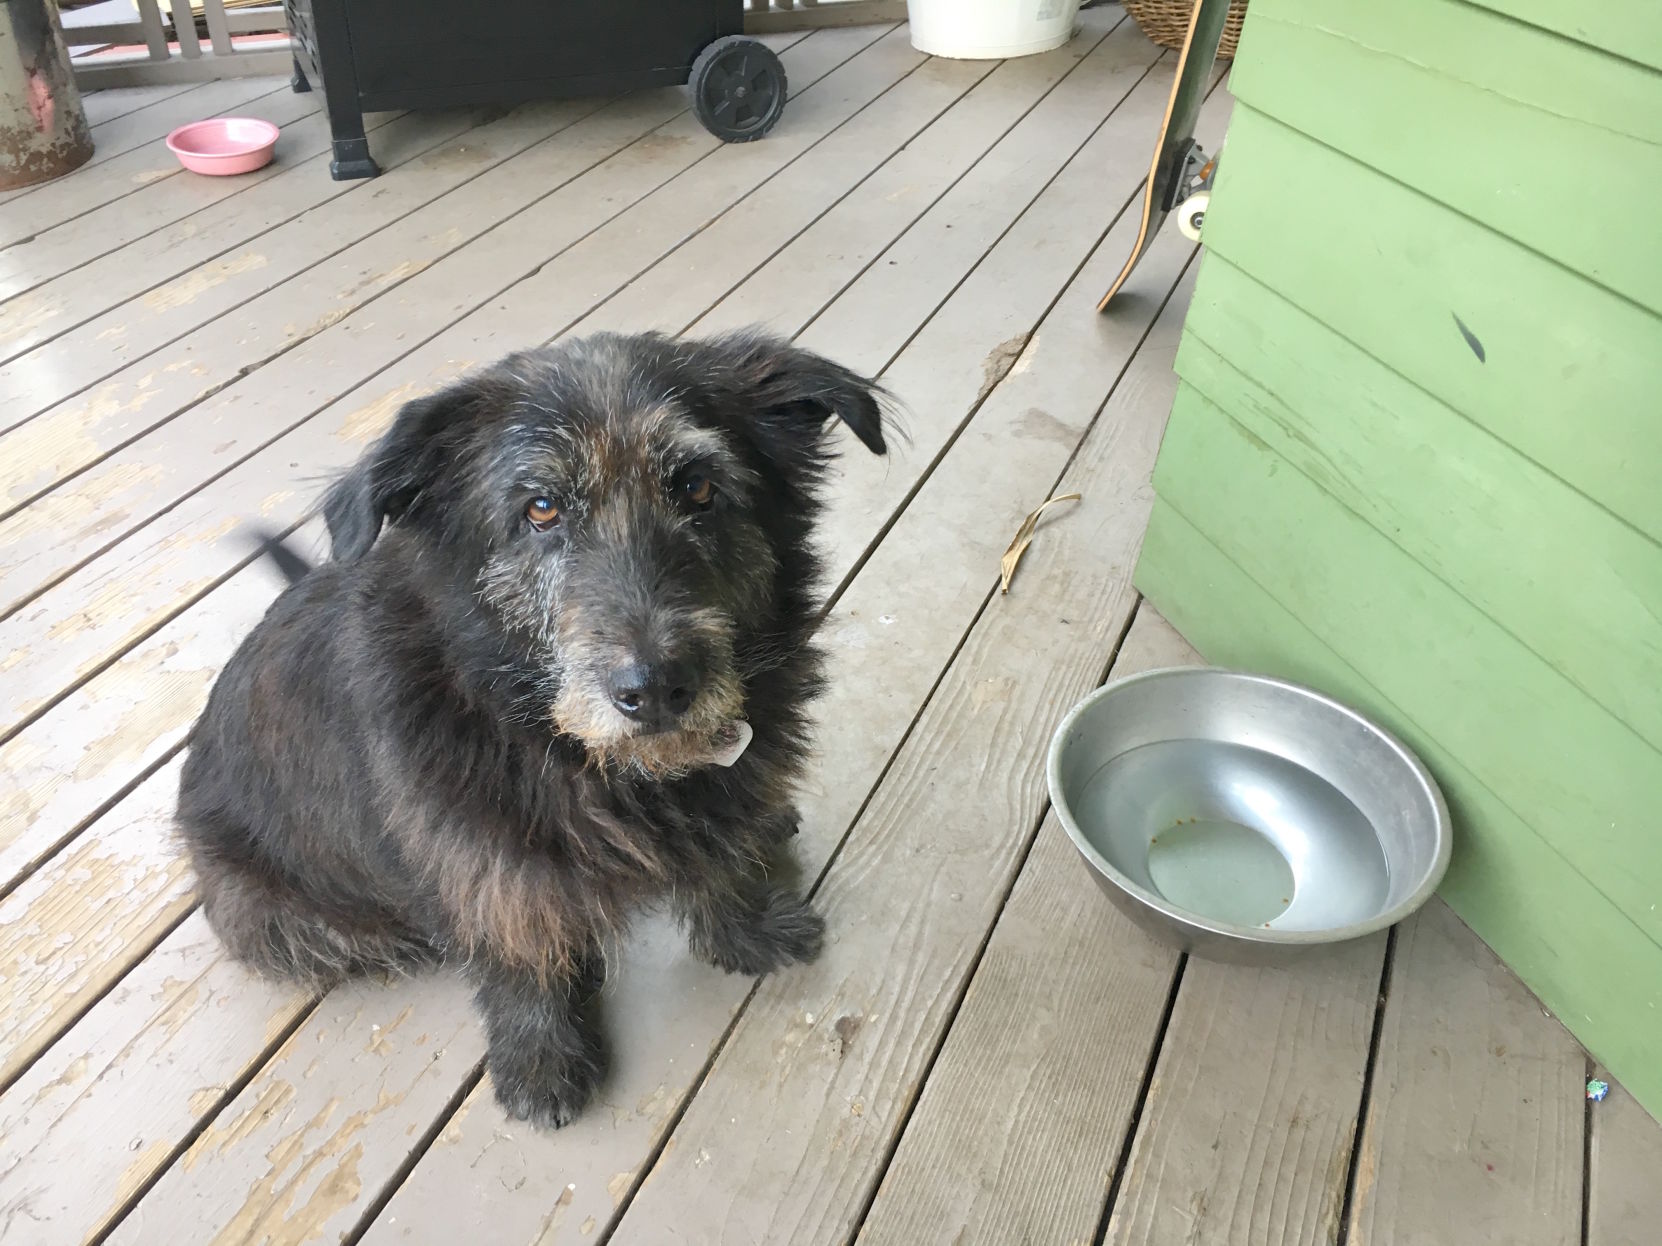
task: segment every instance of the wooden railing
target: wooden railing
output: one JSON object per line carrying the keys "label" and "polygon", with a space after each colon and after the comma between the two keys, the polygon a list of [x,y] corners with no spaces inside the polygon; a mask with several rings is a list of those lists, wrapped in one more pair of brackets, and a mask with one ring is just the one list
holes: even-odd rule
{"label": "wooden railing", "polygon": [[745,0],[747,33],[763,33],[817,26],[850,25],[904,20],[906,13],[905,0]]}
{"label": "wooden railing", "polygon": [[[83,89],[196,81],[249,75],[288,73],[290,66],[285,17],[280,3],[227,5],[225,0],[194,0],[174,0],[165,14],[158,0],[135,0],[136,18],[111,22],[82,22],[74,9],[63,14],[66,42],[71,46],[76,79]],[[199,16],[206,28],[206,44],[196,22]]]}
{"label": "wooden railing", "polygon": [[[290,66],[285,20],[280,4],[209,0],[169,0],[165,13],[160,0],[133,0],[137,16],[115,21],[96,21],[97,9],[63,13],[66,40],[72,48],[76,80],[85,89],[192,81],[248,75],[288,73]],[[745,0],[747,32],[764,33],[807,27],[897,21],[905,18],[905,0]],[[205,43],[195,21],[183,15],[198,16],[207,30]]]}

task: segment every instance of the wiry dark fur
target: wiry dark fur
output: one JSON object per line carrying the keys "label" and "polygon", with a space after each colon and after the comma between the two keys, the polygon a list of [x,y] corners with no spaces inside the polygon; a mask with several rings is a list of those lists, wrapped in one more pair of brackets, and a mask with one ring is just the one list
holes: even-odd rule
{"label": "wiry dark fur", "polygon": [[[797,818],[789,801],[805,757],[808,700],[819,690],[817,571],[810,535],[838,418],[877,454],[885,449],[877,392],[868,382],[821,358],[753,333],[704,342],[606,335],[517,356],[403,408],[391,429],[325,498],[335,560],[298,575],[226,666],[191,737],[178,810],[211,924],[234,954],[266,972],[319,983],[455,960],[476,980],[496,1094],[511,1114],[550,1126],[568,1122],[588,1099],[607,1067],[596,1011],[606,945],[644,905],[666,899],[685,922],[694,951],[727,970],[756,975],[818,954],[824,925],[798,892],[787,843]],[[620,713],[606,681],[622,662],[678,662],[697,693],[684,717],[653,731]],[[731,769],[706,762],[719,728],[740,715],[754,727],[754,742]],[[530,498],[557,500],[558,526],[538,532],[526,517]],[[714,502],[694,506],[701,477],[715,483]]]}

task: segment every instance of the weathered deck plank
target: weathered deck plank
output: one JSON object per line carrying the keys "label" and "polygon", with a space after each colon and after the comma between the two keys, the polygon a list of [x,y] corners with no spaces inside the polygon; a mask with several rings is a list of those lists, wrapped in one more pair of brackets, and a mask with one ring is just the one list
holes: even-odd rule
{"label": "weathered deck plank", "polygon": [[[290,165],[278,176],[0,305],[0,361],[28,355],[29,401],[41,410],[329,257],[352,281],[338,293],[321,282],[314,292],[319,308],[339,318],[381,290],[357,266],[374,267],[349,247],[441,197],[607,106],[604,97],[527,104],[504,115],[496,109],[378,116],[371,121],[388,123],[374,138],[383,175],[374,181],[335,182],[326,176],[328,152]],[[527,159],[506,182],[518,194],[486,197],[483,215],[475,204],[461,219],[479,224],[510,215],[527,191],[544,196],[562,184],[558,170]],[[686,107],[683,92],[653,92],[668,117]],[[247,338],[226,345],[236,368],[246,366]],[[281,315],[297,328],[318,318],[286,308]],[[782,51],[808,37],[800,33],[767,40]],[[0,488],[18,502],[16,482],[0,475]],[[195,355],[214,354],[209,346],[187,343]],[[256,325],[263,319],[257,307],[247,314]],[[0,390],[11,374],[0,368]],[[52,341],[53,354],[36,349]]]}
{"label": "weathered deck plank", "polygon": [[0,902],[0,1087],[9,1084],[59,1033],[165,933],[194,903],[187,865],[172,840],[172,822],[178,782],[178,765],[164,766],[109,813],[109,825],[55,859]]}
{"label": "weathered deck plank", "polygon": [[[991,599],[825,877],[819,896],[834,935],[819,963],[762,982],[611,1240],[650,1241],[672,1223],[682,1241],[836,1241],[851,1236],[964,987],[981,934],[995,917],[1043,812],[1042,749],[1060,713],[1099,679],[1136,601],[1128,580],[1146,518],[1148,480],[1165,415],[1161,407],[1110,412],[1088,432],[1060,486],[1086,495],[1064,520],[1048,524],[1015,593]],[[1064,342],[1068,322],[1085,319],[1104,267],[1123,258],[1119,237],[1104,245],[1059,303],[1069,312],[1034,358],[1054,385],[1067,360],[1093,353]],[[975,443],[980,419],[957,444],[979,464],[1003,460]],[[917,556],[896,532],[883,548]],[[1027,658],[1035,650],[1047,654],[1038,670]],[[989,563],[982,583],[990,593],[994,567]]]}
{"label": "weathered deck plank", "polygon": [[[87,171],[85,179],[69,175],[9,204],[0,220],[0,291],[17,292],[76,266],[281,173],[281,163],[237,178],[186,177],[175,157],[162,144],[150,144],[127,152]],[[298,95],[278,91],[251,100],[237,111],[242,115],[270,121],[284,129],[278,145],[284,161],[307,158],[328,147],[327,128],[315,93]]]}
{"label": "weathered deck plank", "polygon": [[[763,324],[794,337],[841,300],[862,300],[875,319],[871,330],[886,352],[867,356],[839,353],[839,361],[875,376],[899,352],[893,326],[903,321],[917,327],[929,316],[896,306],[895,294],[910,284],[920,286],[930,311],[949,291],[940,278],[966,274],[1016,216],[1011,208],[1025,186],[1034,197],[1158,55],[1112,11],[1082,23],[1082,35],[1058,53],[1008,61],[892,157],[847,183],[808,228],[780,242],[776,230],[751,245],[751,268],[735,273],[732,258],[744,244],[748,223],[730,214],[640,280],[625,287],[568,330],[573,333],[648,327],[676,333],[711,333]],[[900,268],[914,226],[961,241],[959,249],[932,252],[932,264],[861,281],[879,252]],[[978,229],[957,190],[964,181],[988,186],[987,217],[998,222],[994,229]],[[870,291],[881,283],[886,297],[873,301]],[[695,305],[701,314],[689,321],[684,310]],[[826,173],[808,169],[804,175],[823,181]],[[940,72],[939,61],[920,72]]]}
{"label": "weathered deck plank", "polygon": [[[923,61],[902,41],[866,30],[820,32],[785,55],[817,103],[799,105],[797,127],[734,158],[703,164],[721,145],[680,109],[681,97],[667,93],[638,96],[572,127],[563,143],[533,150],[463,188],[475,212],[496,220],[486,195],[530,205],[409,277],[381,236],[366,240],[382,249],[382,281],[402,284],[396,295],[326,326],[261,369],[170,419],[170,412],[202,393],[204,378],[163,369],[140,393],[109,381],[43,419],[61,422],[48,436],[48,443],[122,436],[131,410],[168,393],[150,432],[52,496],[46,506],[79,513],[71,498],[94,496],[114,529],[56,535],[44,544],[28,511],[0,528],[11,560],[31,559],[14,580],[28,586],[51,568],[67,568],[231,468],[388,364],[408,356],[468,312],[530,297],[545,288],[528,279],[588,261],[599,292],[572,313],[577,316],[823,138]],[[507,317],[477,358],[498,357],[511,344],[530,345],[515,317]],[[259,302],[265,316],[285,315],[303,282],[290,282]],[[654,126],[626,121],[653,107],[675,117],[646,140],[633,142]],[[659,240],[664,251],[642,254],[642,235]],[[440,230],[440,238],[465,228],[453,221]],[[221,321],[204,333],[229,332]],[[561,293],[575,302],[580,286]],[[541,194],[550,178],[559,189]],[[673,180],[673,193],[655,194]]]}
{"label": "weathered deck plank", "polygon": [[[0,443],[11,465],[0,478],[7,502],[21,503],[82,471],[196,402],[297,347],[598,165],[683,111],[681,97],[668,91],[633,98],[597,113],[579,103],[521,110],[475,130],[459,115],[445,129],[464,136],[425,156],[426,132],[407,126],[396,143],[376,142],[388,164],[373,193],[343,194],[196,271],[189,272],[0,367],[0,421],[14,425]],[[46,576],[25,561],[0,592],[9,601]],[[84,533],[71,525],[61,566],[87,551]],[[145,447],[141,444],[93,477],[109,477]],[[76,488],[106,491],[109,480],[81,479]],[[307,170],[328,186],[321,167]]]}
{"label": "weathered deck plank", "polygon": [[1400,1246],[1428,1242],[1503,1242],[1511,1246],[1571,1246],[1581,1238],[1585,1056],[1572,1037],[1439,899],[1398,927],[1370,1105],[1360,1142],[1348,1239],[1357,1246]]}
{"label": "weathered deck plank", "polygon": [[[1076,337],[1058,331],[1048,369],[1018,373],[993,392],[965,438],[975,448],[949,454],[838,602],[826,627],[833,658],[831,689],[818,714],[820,751],[803,805],[802,856],[815,868],[832,852],[867,793],[847,776],[879,774],[982,602],[1008,532],[1065,463],[1071,438],[1079,436],[1101,397],[1085,398],[1093,385],[1106,392],[1154,308],[1111,327],[1071,314],[1094,297],[1093,272],[1055,322],[1088,335],[1096,349],[1083,349]],[[694,967],[653,992],[649,1010],[629,999],[627,1031],[613,1030],[624,1044],[605,1098],[612,1118],[596,1115],[550,1137],[515,1129],[506,1145],[497,1138],[508,1127],[489,1100],[471,1102],[414,1172],[368,1240],[406,1240],[445,1210],[458,1187],[485,1193],[522,1171],[541,1175],[508,1201],[492,1196],[503,1240],[532,1240],[551,1199],[573,1185],[568,1235],[590,1221],[604,1226],[652,1150],[749,987],[745,982],[720,978],[714,988]],[[1180,239],[1151,257],[1151,281],[1174,280],[1184,257]],[[631,958],[622,974],[665,971]],[[996,459],[1005,469],[990,482],[983,464]],[[1057,412],[1050,424],[1032,415],[1048,408]],[[944,353],[949,337],[932,347]]]}
{"label": "weathered deck plank", "polygon": [[92,125],[95,152],[85,168],[95,168],[98,164],[138,147],[163,140],[170,131],[183,124],[216,116],[239,115],[249,102],[288,88],[288,84],[280,78],[258,76],[226,79],[205,83],[197,90],[161,101],[141,111],[130,112]]}
{"label": "weathered deck plank", "polygon": [[[972,979],[960,1009],[859,1232],[861,1246],[1032,1242],[1085,1243],[1092,1240],[1154,1050],[1180,957],[1141,932],[1109,903],[1079,860],[1053,812],[1048,814]],[[1197,660],[1180,636],[1144,601],[1112,666],[1111,678]],[[1171,353],[1148,344],[1132,363],[1133,370],[1158,361],[1169,373]],[[1154,406],[1162,387],[1155,385],[1145,398]]]}
{"label": "weathered deck plank", "polygon": [[296,988],[259,979],[226,958],[201,916],[188,919],[0,1097],[0,1240],[57,1244],[93,1240],[124,1212],[128,1204],[181,1147],[191,1127],[227,1099],[246,1066],[246,1054],[204,1041],[201,1026],[222,1026],[263,1036],[267,1047],[277,1044],[306,1014],[314,1001]]}
{"label": "weathered deck plank", "polygon": [[[126,824],[135,814],[136,797],[128,797],[128,801],[124,801],[106,814],[100,825],[100,836],[109,836],[119,842],[131,832]],[[108,904],[111,896],[105,894],[107,889],[105,876],[86,879],[76,895],[75,909],[92,905]],[[39,936],[60,947],[59,962],[79,948],[74,932],[59,920]],[[120,974],[123,963],[119,957],[107,957],[89,968],[87,972],[98,974]],[[35,900],[35,892],[52,887],[58,880],[58,871],[49,868],[47,873],[50,878],[37,883],[34,878],[25,886],[31,901]],[[50,967],[37,967],[37,977],[47,977],[52,969],[61,969],[61,963]],[[904,127],[891,141],[904,141]],[[156,781],[151,781],[141,792],[156,788]],[[164,646],[175,646],[177,642],[165,637]],[[55,902],[52,909],[55,913],[64,906]],[[20,1058],[26,1058],[31,1052],[23,1052]],[[973,75],[978,70],[966,70]],[[168,892],[170,901],[176,898]],[[57,897],[54,889],[50,894]],[[258,594],[258,584],[254,590]],[[164,803],[169,797],[163,797]],[[188,709],[187,705],[180,709]]]}
{"label": "weathered deck plank", "polygon": [[[212,1239],[229,1243],[318,1240],[352,1228],[366,1191],[379,1188],[413,1142],[409,1122],[436,1118],[483,1052],[483,1035],[472,1014],[465,985],[453,975],[432,975],[395,984],[361,983],[331,991],[250,1083],[162,1177],[106,1240],[112,1243],[156,1243],[161,1246]],[[343,1106],[340,1084],[313,1075],[320,1061],[350,1059],[353,1089],[370,1092],[361,1102]]]}
{"label": "weathered deck plank", "polygon": [[1105,1241],[1116,1246],[1172,1241],[1202,1245],[1293,1242],[1330,1245],[1338,1240],[1349,1163],[1355,1138],[1386,940],[1383,933],[1351,944],[1313,951],[1292,966],[1254,969],[1189,959]]}
{"label": "weathered deck plank", "polygon": [[[87,227],[49,230],[0,251],[0,309],[7,326],[0,344],[8,358],[20,348],[16,344],[34,345],[39,334],[52,334],[58,314],[47,310],[55,283],[73,284],[73,279],[96,263],[119,269],[129,249],[157,240],[176,239],[186,246],[199,230],[218,220],[237,218],[244,203],[258,204],[268,183],[280,188],[291,184],[284,176],[298,169],[322,169],[325,181],[330,151],[320,119],[305,118],[285,133],[280,163],[254,176],[234,194],[211,196],[193,211],[169,215],[164,204],[155,214],[144,212],[145,201],[100,209]],[[403,118],[401,113],[378,113],[365,116],[366,133],[374,135]],[[101,297],[86,306],[67,309],[87,320],[112,305]],[[105,228],[122,229],[114,244],[105,244]],[[134,261],[142,266],[143,252],[134,252]],[[263,193],[246,202],[242,196]],[[200,181],[242,180],[196,178]],[[405,124],[420,125],[419,118]]]}
{"label": "weathered deck plank", "polygon": [[[828,733],[828,748],[834,749],[836,739],[844,739],[843,748],[852,749],[857,756],[851,760],[861,764],[852,768],[838,768],[847,773],[876,773],[883,763],[884,749],[881,739],[875,738],[874,723],[877,713],[859,714],[850,709],[846,714],[831,714],[831,718],[840,720],[844,725],[839,733]],[[540,1224],[548,1210],[547,1206],[539,1206],[530,1199],[547,1184],[548,1167],[542,1160],[526,1161],[511,1153],[502,1146],[494,1146],[492,1160],[500,1156],[506,1156],[505,1163],[519,1168],[523,1165],[542,1176],[532,1190],[527,1190],[527,1199],[522,1203],[515,1203],[515,1208],[524,1208],[534,1214],[534,1224]],[[835,784],[829,784],[834,792],[834,799],[844,806],[843,816],[819,831],[819,836],[826,841],[826,847],[834,843],[834,839],[858,805],[859,791]],[[899,738],[911,719],[913,701],[909,701],[903,696],[896,696],[896,689],[884,689],[883,701],[893,700],[883,712],[892,716],[892,725],[885,734],[890,740]],[[659,1078],[653,1078],[652,1082],[646,1083],[641,1097],[653,1102],[653,1111],[673,1111],[676,1096],[671,1086],[669,1095],[665,1095]],[[1003,523],[997,523],[996,529],[982,533],[982,541],[987,548],[986,561],[990,568],[996,557],[997,543],[1001,542]],[[892,582],[914,579],[914,566],[909,557],[902,557],[891,570]],[[916,697],[926,693],[932,674],[925,668],[920,668],[906,678],[917,686]],[[849,695],[855,698],[871,698],[872,690],[861,681],[851,678],[843,680]],[[1052,455],[1050,472],[1054,472],[1061,463],[1054,455],[1065,455],[1065,450],[1051,442],[1047,444],[1040,442],[1039,455]],[[1014,523],[1025,500],[1012,490],[1012,494],[1007,500],[1006,505],[1010,523]],[[515,1136],[524,1135],[524,1131],[518,1130],[497,1119],[494,1124],[487,1118],[484,1123],[491,1136],[503,1130]],[[1120,348],[1119,358],[1124,360],[1124,352],[1129,350],[1140,331],[1131,326],[1121,326],[1116,330],[1123,338],[1125,333],[1131,335]],[[726,1021],[726,1013],[737,1000],[728,993],[731,1002],[724,1008],[719,1020],[706,1030],[712,1038],[719,1034]],[[644,1033],[677,1033],[681,1031],[662,1025],[648,1025],[643,1027],[632,1027],[632,1033],[639,1028],[643,1028]],[[952,635],[942,635],[940,641],[942,660],[951,653]],[[969,387],[961,400],[968,403],[974,401],[974,379],[971,375],[967,381]],[[608,1199],[608,1194],[603,1193],[606,1181],[594,1181],[592,1191],[603,1199]],[[499,1208],[497,1228],[507,1233],[508,1229],[502,1223],[506,1213],[504,1208]],[[859,644],[864,645],[866,625],[862,620],[857,629]],[[645,1143],[650,1146],[650,1120],[639,1128],[645,1135]],[[635,1151],[629,1162],[639,1166],[644,1157],[642,1151]],[[577,1208],[573,1208],[570,1215],[574,1227],[588,1216],[577,1216]],[[605,1164],[605,1155],[595,1158],[585,1155],[586,1165],[595,1166],[595,1159]],[[861,663],[861,655],[852,651],[847,655],[850,663]],[[920,605],[915,611],[906,611],[912,616],[926,615],[927,609]],[[1014,424],[1019,424],[1020,409],[1006,416]],[[881,516],[876,520],[862,520],[867,523],[874,523],[873,534],[881,527]],[[685,998],[685,984],[669,998]],[[627,1052],[620,1052],[617,1057],[621,1068],[627,1061]],[[637,1099],[637,1095],[628,1092],[623,1101],[630,1104]],[[561,1191],[556,1188],[549,1188],[548,1199],[556,1198]],[[965,469],[973,473],[980,473],[977,465],[967,464]],[[1083,321],[1084,326],[1095,332],[1094,321]],[[605,1178],[614,1178],[617,1173],[609,1168],[605,1173]],[[809,822],[818,827],[818,820],[809,813]],[[572,1131],[559,1135],[566,1140],[572,1139]],[[743,994],[743,984],[733,984],[740,992],[740,999]],[[1114,374],[1114,365],[1109,364],[1109,378]],[[987,517],[980,517],[982,526],[987,524]],[[319,1078],[330,1080],[325,1073],[319,1073]],[[978,601],[982,590],[977,586],[976,596]],[[386,1007],[397,1007],[390,999]],[[695,1062],[687,1062],[686,1067],[695,1067]],[[665,1053],[660,1046],[658,1053],[662,1058]],[[701,981],[695,976],[692,981],[696,984]],[[805,838],[814,831],[804,831]],[[949,493],[949,497],[956,498],[956,493]],[[204,1175],[202,1180],[209,1180],[209,1175]],[[1088,292],[1079,297],[1090,297]],[[689,1002],[696,1002],[696,988],[695,984],[695,999]],[[655,995],[661,1003],[661,995]],[[673,1067],[670,1072],[673,1076]]]}
{"label": "weathered deck plank", "polygon": [[[218,82],[129,88],[83,94],[83,105],[94,143],[94,154],[81,169],[88,169],[144,143],[164,138],[178,124],[221,114],[287,85],[277,78],[251,77]],[[53,185],[52,181],[0,193],[0,206]]]}
{"label": "weathered deck plank", "polygon": [[178,95],[200,89],[205,83],[182,83],[110,88],[82,91],[83,107],[90,125],[97,126],[129,113],[152,107]]}
{"label": "weathered deck plank", "polygon": [[[1586,1246],[1639,1246],[1654,1241],[1662,1229],[1662,1125],[1650,1116],[1625,1089],[1612,1081],[1605,1101],[1589,1104],[1590,1130]],[[1600,1070],[1597,1075],[1608,1081],[1608,1074]]]}
{"label": "weathered deck plank", "polygon": [[[130,358],[136,348],[127,337],[132,325],[111,318],[111,313],[144,295],[143,311],[154,312],[195,304],[201,293],[258,268],[269,270],[270,254],[261,265],[256,253],[231,254],[327,202],[357,192],[367,198],[370,182],[337,182],[327,176],[328,153],[320,153],[241,193],[0,303],[0,361],[12,363],[24,355],[39,360],[41,346],[74,337],[93,343],[118,339]],[[483,114],[381,114],[388,123],[374,131],[378,159],[387,173],[470,128]],[[181,322],[169,317],[165,326],[179,336],[212,318],[211,313]]]}

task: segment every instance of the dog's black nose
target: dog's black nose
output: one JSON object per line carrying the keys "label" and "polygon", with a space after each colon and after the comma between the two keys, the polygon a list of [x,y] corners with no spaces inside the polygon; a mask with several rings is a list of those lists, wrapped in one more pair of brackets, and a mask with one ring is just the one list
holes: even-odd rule
{"label": "dog's black nose", "polygon": [[679,661],[660,664],[632,663],[613,670],[608,679],[608,691],[616,708],[630,718],[650,726],[665,726],[685,713],[693,703],[698,689],[695,674],[689,666]]}

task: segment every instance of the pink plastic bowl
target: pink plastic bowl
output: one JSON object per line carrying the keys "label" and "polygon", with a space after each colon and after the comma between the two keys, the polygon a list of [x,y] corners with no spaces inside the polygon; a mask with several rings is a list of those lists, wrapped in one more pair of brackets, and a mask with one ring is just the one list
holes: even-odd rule
{"label": "pink plastic bowl", "polygon": [[208,175],[234,175],[255,171],[270,163],[279,133],[278,127],[266,121],[247,118],[215,118],[180,126],[168,135],[165,143],[187,170]]}

